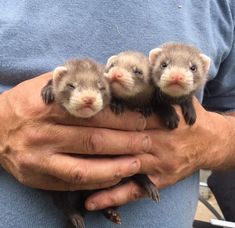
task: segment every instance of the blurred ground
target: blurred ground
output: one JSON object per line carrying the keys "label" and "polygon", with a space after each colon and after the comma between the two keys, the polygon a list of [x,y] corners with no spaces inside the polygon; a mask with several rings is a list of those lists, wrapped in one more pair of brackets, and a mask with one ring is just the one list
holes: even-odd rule
{"label": "blurred ground", "polygon": [[[195,219],[208,222],[211,218],[215,218],[215,216],[211,213],[209,209],[205,208],[207,207],[199,201],[198,203],[197,212],[195,218]],[[204,198],[208,200],[209,203],[222,215],[222,214],[217,203],[215,198],[211,191],[206,187],[200,187],[200,193]],[[200,172],[200,181],[204,183],[208,182],[207,181],[207,179],[211,172],[202,170]]]}
{"label": "blurred ground", "polygon": [[[196,219],[202,221],[203,221],[210,222],[208,221],[212,218],[215,218],[215,216],[211,213],[209,209],[208,209],[200,202],[198,202],[197,212],[195,218]],[[217,203],[213,195],[211,194],[208,200],[211,205],[222,215],[222,213],[221,213]]]}

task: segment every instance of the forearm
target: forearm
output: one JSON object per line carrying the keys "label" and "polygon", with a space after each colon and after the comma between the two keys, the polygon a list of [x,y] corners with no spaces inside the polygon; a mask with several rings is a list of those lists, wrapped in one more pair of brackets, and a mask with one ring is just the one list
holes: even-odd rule
{"label": "forearm", "polygon": [[201,144],[206,143],[205,148],[208,147],[205,154],[202,154],[202,159],[201,168],[213,170],[228,169],[235,169],[235,114],[234,112],[223,114],[212,112],[208,112],[208,117],[203,130],[201,131],[205,136],[208,140],[203,140],[203,137],[200,137],[202,140]]}

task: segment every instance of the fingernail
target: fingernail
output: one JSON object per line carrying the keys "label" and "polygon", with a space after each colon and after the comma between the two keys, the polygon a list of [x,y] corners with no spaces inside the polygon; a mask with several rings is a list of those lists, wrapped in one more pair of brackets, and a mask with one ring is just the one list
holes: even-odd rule
{"label": "fingernail", "polygon": [[92,202],[87,205],[87,209],[91,211],[95,210],[97,207],[97,205],[93,202]]}
{"label": "fingernail", "polygon": [[146,120],[144,116],[142,114],[137,121],[136,125],[136,129],[137,131],[141,131],[145,129],[146,125]]}
{"label": "fingernail", "polygon": [[131,163],[131,171],[129,176],[131,176],[135,174],[139,171],[139,165],[138,161],[135,161]]}
{"label": "fingernail", "polygon": [[142,148],[144,152],[149,152],[151,149],[152,145],[151,138],[149,136],[145,136],[142,143]]}

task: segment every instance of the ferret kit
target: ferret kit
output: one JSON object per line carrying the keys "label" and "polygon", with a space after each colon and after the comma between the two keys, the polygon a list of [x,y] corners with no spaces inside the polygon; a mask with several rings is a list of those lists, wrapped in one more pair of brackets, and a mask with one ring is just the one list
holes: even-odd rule
{"label": "ferret kit", "polygon": [[92,60],[86,59],[78,60],[74,59],[67,62],[62,66],[57,67],[53,72],[53,77],[42,90],[41,94],[44,102],[47,104],[51,103],[54,101],[59,104],[63,107],[72,115],[81,118],[88,118],[93,116],[103,109],[109,103],[110,97],[110,92],[108,83],[103,76],[103,67]]}
{"label": "ferret kit", "polygon": [[152,97],[154,88],[150,82],[151,71],[150,64],[148,59],[143,53],[135,51],[126,51],[110,57],[107,62],[104,75],[108,80],[110,85],[111,93],[111,102],[110,106],[113,111],[118,114],[123,112],[125,108],[133,111],[137,111],[141,112],[145,116],[150,115],[152,111],[151,102]]}
{"label": "ferret kit", "polygon": [[152,82],[155,87],[155,93],[153,101],[154,112],[159,115],[161,119],[168,128],[173,129],[178,127],[179,118],[173,106],[171,105],[180,105],[184,117],[187,124],[192,125],[196,122],[196,113],[192,102],[192,98],[195,93],[204,86],[207,80],[207,76],[210,65],[210,58],[192,46],[179,43],[167,43],[150,51],[149,58],[152,68],[152,75],[151,73]]}
{"label": "ferret kit", "polygon": [[[116,114],[122,114],[126,109],[139,112],[147,117],[154,113],[158,115],[168,129],[178,128],[179,118],[173,106],[171,105],[180,105],[187,124],[192,125],[196,120],[196,115],[192,101],[192,97],[198,89],[202,88],[205,84],[210,63],[210,58],[205,55],[192,46],[178,43],[167,43],[150,51],[148,58],[143,53],[135,51],[125,51],[110,57],[105,66],[101,65],[90,59],[71,60],[67,62],[62,66],[57,67],[53,72],[53,77],[44,87],[41,92],[42,99],[47,104],[55,102],[57,103],[72,115],[79,118],[91,118],[107,106]],[[69,219],[70,223],[70,227],[85,228],[84,217],[86,211],[84,205],[85,199],[95,191],[78,191],[78,199],[71,204],[68,199],[67,192],[53,192],[52,196],[57,207],[61,209]],[[159,201],[160,198],[158,189],[145,174],[138,174],[129,178],[125,178],[119,185],[131,179],[144,189],[148,197],[155,201]],[[121,218],[114,207],[102,210],[103,215],[108,219],[117,224],[121,224]]]}

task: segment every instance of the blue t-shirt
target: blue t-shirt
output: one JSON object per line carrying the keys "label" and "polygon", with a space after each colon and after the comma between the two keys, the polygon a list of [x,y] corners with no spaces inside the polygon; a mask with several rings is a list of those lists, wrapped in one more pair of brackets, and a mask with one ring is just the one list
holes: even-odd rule
{"label": "blue t-shirt", "polygon": [[[188,0],[171,0],[167,1],[159,0],[137,1],[126,0],[112,1],[102,0],[98,1],[92,0],[77,1],[73,0],[66,1],[60,0],[35,1],[31,0],[20,1],[16,0],[10,0],[0,2],[0,93],[24,80],[28,79],[45,72],[50,71],[70,58],[91,57],[103,63],[112,55],[125,50],[138,50],[148,54],[149,50],[169,41],[178,41],[194,45],[200,49],[213,60],[210,71],[210,78],[205,91],[203,103],[210,109],[225,111],[235,109],[235,75],[234,62],[235,58],[234,37],[234,21],[235,5],[234,1],[208,0],[204,1]],[[161,191],[161,202],[157,204],[147,199],[136,202],[120,207],[119,211],[122,216],[123,223],[121,227],[130,228],[134,227],[175,228],[190,228],[193,220],[196,208],[198,195],[198,173],[168,188]],[[0,228],[17,227],[17,228],[64,227],[65,219],[61,213],[53,204],[46,191],[31,189],[20,184],[10,175],[0,168]],[[118,227],[107,220],[99,213],[91,213],[86,216],[86,228],[97,228]],[[199,91],[198,97],[202,102],[203,96],[203,91]]]}

